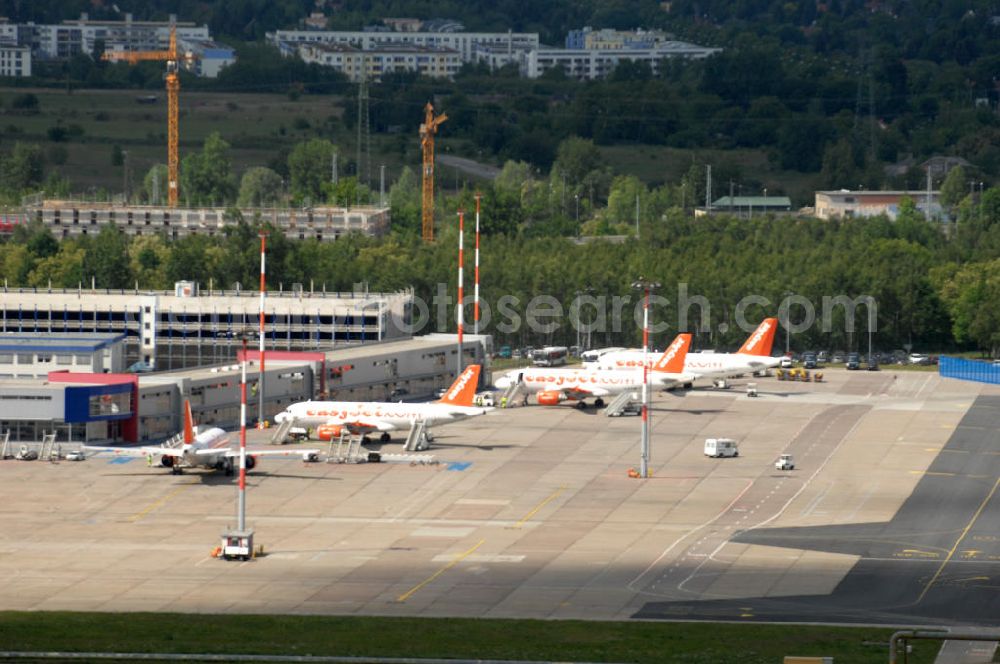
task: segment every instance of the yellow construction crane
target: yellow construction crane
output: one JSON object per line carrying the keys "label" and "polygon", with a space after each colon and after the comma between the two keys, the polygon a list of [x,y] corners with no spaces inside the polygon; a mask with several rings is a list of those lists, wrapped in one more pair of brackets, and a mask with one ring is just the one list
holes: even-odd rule
{"label": "yellow construction crane", "polygon": [[422,237],[424,242],[428,243],[433,241],[434,235],[434,137],[440,124],[447,120],[447,114],[441,114],[435,118],[432,104],[428,102],[425,108],[425,120],[420,126],[419,132],[423,151],[422,202]]}
{"label": "yellow construction crane", "polygon": [[168,106],[168,203],[170,207],[176,207],[179,194],[179,168],[178,145],[179,140],[178,117],[178,101],[180,86],[178,75],[178,58],[193,59],[192,55],[177,54],[176,28],[171,24],[168,50],[148,51],[112,51],[103,53],[103,59],[111,61],[124,61],[134,64],[140,61],[166,61],[167,72],[165,76]]}

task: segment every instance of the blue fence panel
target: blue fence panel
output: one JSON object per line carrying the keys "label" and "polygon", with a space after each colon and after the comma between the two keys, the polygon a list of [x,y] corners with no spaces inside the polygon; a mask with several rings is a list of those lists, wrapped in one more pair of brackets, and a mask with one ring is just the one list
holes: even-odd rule
{"label": "blue fence panel", "polygon": [[992,384],[1000,384],[1000,366],[988,362],[951,357],[941,356],[939,362],[939,376]]}

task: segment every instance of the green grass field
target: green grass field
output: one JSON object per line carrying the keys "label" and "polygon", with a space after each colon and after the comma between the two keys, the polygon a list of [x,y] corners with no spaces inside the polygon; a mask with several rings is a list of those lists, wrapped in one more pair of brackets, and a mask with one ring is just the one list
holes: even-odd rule
{"label": "green grass field", "polygon": [[[61,90],[0,88],[0,140],[7,148],[17,140],[40,145],[46,153],[58,145],[67,149],[66,163],[47,167],[72,180],[74,191],[85,192],[92,187],[121,192],[125,167],[111,165],[112,148],[116,144],[129,153],[129,166],[134,187],[154,163],[166,163],[166,142],[167,130],[165,93],[131,90],[77,90],[69,94]],[[342,174],[349,175],[347,162],[354,159],[356,150],[355,130],[345,127],[341,119],[344,100],[336,96],[302,96],[294,102],[284,95],[219,93],[180,91],[180,159],[200,149],[206,136],[217,131],[232,147],[231,154],[234,172],[239,176],[250,167],[265,165],[282,150],[290,151],[296,143],[319,136],[333,141],[341,149]],[[372,136],[373,179],[378,177],[377,164],[383,163],[396,175],[405,162],[419,170],[416,127],[401,154],[398,137]],[[27,92],[37,95],[39,102],[38,112],[29,116],[11,111],[12,98]],[[49,129],[60,126],[70,132],[65,142],[49,141]],[[137,104],[137,97],[154,94],[158,97],[155,104]]]}
{"label": "green grass field", "polygon": [[[166,96],[163,90],[79,90],[0,88],[0,148],[9,148],[16,140],[39,144],[46,153],[61,146],[68,152],[65,164],[49,164],[48,168],[71,180],[75,192],[86,193],[92,188],[104,188],[117,194],[123,188],[124,166],[112,166],[111,153],[115,144],[128,152],[132,186],[136,186],[152,165],[166,162]],[[332,140],[341,149],[341,173],[348,176],[357,151],[357,130],[342,123],[345,104],[354,104],[354,99],[331,95],[303,95],[294,101],[282,94],[206,92],[180,90],[180,158],[200,149],[207,135],[218,131],[232,146],[233,171],[239,176],[250,167],[265,165],[283,150],[288,151],[297,143],[318,136]],[[776,192],[784,191],[795,197],[810,196],[816,185],[816,176],[777,170],[769,162],[764,152],[752,150],[685,150],[660,146],[612,146],[599,148],[614,173],[633,174],[650,183],[677,182],[695,160],[727,165]],[[372,134],[371,139],[372,187],[377,187],[379,164],[386,164],[388,183],[395,180],[404,165],[419,173],[421,160],[417,130],[423,115],[414,115],[412,126],[396,134]],[[449,136],[446,124],[439,137],[438,151],[478,159],[476,147],[467,140]],[[439,186],[448,191],[475,181],[471,176],[440,165]],[[38,113],[25,115],[11,110],[12,99],[31,91],[39,100]],[[55,143],[49,139],[49,130],[60,126],[71,133],[64,142]],[[718,180],[714,189],[716,196],[728,195],[728,184]],[[152,94],[158,98],[154,104],[139,104],[136,99]]]}
{"label": "green grass field", "polygon": [[[693,623],[605,622],[280,616],[238,616],[134,613],[0,612],[0,650],[89,652],[259,654],[382,657],[498,659],[607,662],[645,662],[699,664],[779,664],[785,655],[834,657],[834,661],[853,664],[884,663],[888,658],[889,629]],[[917,642],[908,662],[912,664],[932,662],[939,645],[935,642]]]}

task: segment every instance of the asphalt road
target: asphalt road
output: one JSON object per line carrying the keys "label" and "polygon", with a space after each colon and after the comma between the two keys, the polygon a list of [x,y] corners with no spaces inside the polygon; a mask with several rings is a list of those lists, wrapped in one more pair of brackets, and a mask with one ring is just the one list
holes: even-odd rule
{"label": "asphalt road", "polygon": [[994,625],[1000,613],[1000,449],[997,423],[1000,419],[1000,396],[979,396],[893,518],[887,522],[736,531],[731,542],[859,556],[858,561],[831,593],[721,600],[703,599],[704,595],[672,601],[647,603],[633,617],[709,620],[738,616],[747,620],[782,621],[815,621],[852,623],[962,625]]}

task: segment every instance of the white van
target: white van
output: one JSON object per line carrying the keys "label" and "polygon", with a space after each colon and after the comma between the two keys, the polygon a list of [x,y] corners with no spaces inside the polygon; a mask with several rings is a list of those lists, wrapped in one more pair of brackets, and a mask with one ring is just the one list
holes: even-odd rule
{"label": "white van", "polygon": [[739,453],[737,444],[735,440],[726,438],[706,438],[704,446],[704,455],[715,458],[726,457],[737,457]]}

